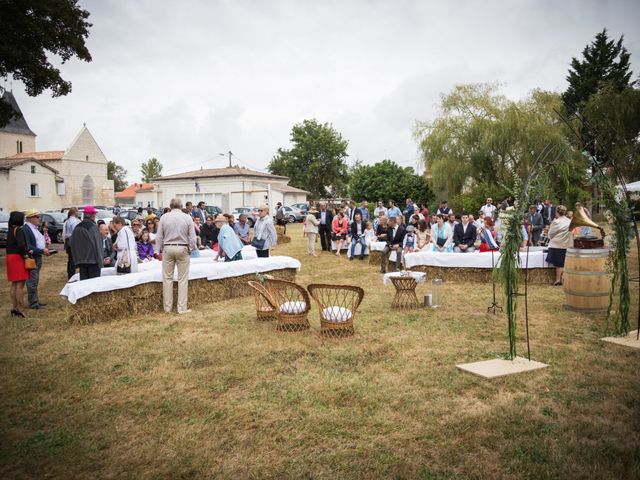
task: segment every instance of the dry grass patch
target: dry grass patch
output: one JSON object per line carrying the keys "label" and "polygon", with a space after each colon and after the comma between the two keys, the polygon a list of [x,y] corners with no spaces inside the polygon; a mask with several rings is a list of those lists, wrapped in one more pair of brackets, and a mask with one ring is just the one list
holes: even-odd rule
{"label": "dry grass patch", "polygon": [[[564,311],[562,289],[537,285],[530,289],[532,357],[552,366],[542,371],[487,381],[456,370],[456,363],[492,358],[507,352],[506,317],[485,313],[491,298],[490,284],[445,283],[445,305],[440,310],[390,311],[394,287],[384,285],[375,265],[324,254],[319,258],[307,257],[299,225],[287,229],[293,242],[278,246],[275,252],[300,258],[303,264],[297,283],[347,283],[364,287],[366,294],[355,321],[356,336],[336,339],[318,336],[319,320],[315,305],[309,315],[312,331],[290,334],[275,332],[274,322],[256,322],[253,298],[247,297],[196,306],[192,315],[184,317],[154,313],[87,325],[69,325],[64,318],[64,301],[56,296],[64,281],[64,255],[45,260],[43,295],[50,306],[19,322],[1,311],[0,381],[3,389],[0,401],[0,475],[5,478],[444,478],[636,478],[640,476],[640,380],[636,374],[640,352],[598,341],[604,329],[604,318]],[[519,354],[526,354],[522,324],[519,331]],[[427,291],[429,285],[418,285],[418,295]],[[0,294],[9,297],[5,284]]]}

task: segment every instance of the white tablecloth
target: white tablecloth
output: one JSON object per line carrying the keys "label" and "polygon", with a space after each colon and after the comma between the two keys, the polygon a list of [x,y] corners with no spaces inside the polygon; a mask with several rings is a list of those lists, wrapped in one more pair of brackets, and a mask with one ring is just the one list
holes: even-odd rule
{"label": "white tablecloth", "polygon": [[[199,250],[200,257],[190,257],[190,265],[193,265],[201,263],[210,263],[217,254],[214,250],[210,249]],[[138,264],[138,270],[139,272],[152,270],[156,268],[161,268],[162,261],[152,259]],[[243,257],[242,261],[255,259],[257,258],[256,249],[249,245],[243,247],[242,252]],[[115,267],[107,267],[101,269],[101,277],[108,276],[117,274]],[[67,282],[76,282],[80,280],[79,273],[75,273]],[[218,258],[217,262],[224,262],[224,258]]]}
{"label": "white tablecloth", "polygon": [[407,271],[403,272],[396,272],[386,273],[383,278],[384,286],[391,282],[391,278],[395,277],[399,277],[410,276],[418,283],[424,283],[426,278],[426,273],[422,272],[410,272]]}
{"label": "white tablecloth", "polygon": [[[426,251],[410,253],[405,255],[405,265],[408,269],[417,266],[452,267],[455,268],[492,268],[492,256],[491,252],[455,253],[449,253]],[[554,268],[545,261],[547,254],[541,249],[536,249],[529,252],[528,265],[528,269],[539,268]],[[524,268],[527,263],[526,252],[520,252],[521,268]],[[494,252],[494,257],[495,265],[499,266],[500,252]]]}
{"label": "white tablecloth", "polygon": [[[115,275],[115,268],[102,269],[102,276],[86,280],[67,283],[59,294],[66,297],[70,303],[75,304],[77,300],[95,292],[102,292],[130,288],[141,284],[153,282],[162,282],[162,262],[157,261],[141,264],[138,272],[129,274]],[[299,270],[301,265],[298,260],[287,256],[276,256],[267,258],[258,258],[251,260],[228,262],[215,262],[210,258],[191,258],[189,273],[189,280],[204,278],[208,280],[214,280],[287,268],[294,268]],[[174,280],[177,280],[176,275],[174,272]],[[106,270],[111,270],[107,274]]]}

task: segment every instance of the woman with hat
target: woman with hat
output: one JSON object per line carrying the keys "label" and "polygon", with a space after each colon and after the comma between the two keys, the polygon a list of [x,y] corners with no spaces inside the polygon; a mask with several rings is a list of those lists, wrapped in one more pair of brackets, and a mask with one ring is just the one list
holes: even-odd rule
{"label": "woman with hat", "polygon": [[315,244],[318,233],[318,226],[320,222],[317,217],[318,211],[313,205],[309,210],[306,217],[305,221],[307,238],[308,241],[307,246],[307,251],[308,255],[316,257],[318,256],[315,252]]}
{"label": "woman with hat", "polygon": [[231,261],[242,260],[242,243],[231,226],[228,225],[228,219],[223,215],[218,214],[215,220],[215,225],[219,228],[218,239],[219,255],[224,256],[226,262]]}
{"label": "woman with hat", "polygon": [[23,297],[25,283],[30,277],[30,273],[25,267],[25,258],[28,254],[24,233],[22,229],[24,222],[24,213],[17,211],[12,211],[9,216],[6,253],[6,266],[7,278],[10,283],[11,316],[19,316],[25,318]]}
{"label": "woman with hat", "polygon": [[259,207],[258,214],[258,218],[254,225],[254,237],[252,244],[256,249],[256,253],[259,258],[264,258],[269,257],[269,249],[273,247],[277,244],[277,234],[272,220],[269,214],[269,209],[268,205],[264,204]]}

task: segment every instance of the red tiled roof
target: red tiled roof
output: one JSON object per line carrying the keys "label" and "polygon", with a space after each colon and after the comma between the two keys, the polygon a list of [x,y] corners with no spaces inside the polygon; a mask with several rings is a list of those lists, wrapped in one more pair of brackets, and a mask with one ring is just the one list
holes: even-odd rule
{"label": "red tiled roof", "polygon": [[49,160],[60,160],[63,158],[65,151],[43,151],[41,152],[24,152],[15,154],[6,158],[15,159],[29,159],[46,161]]}
{"label": "red tiled roof", "polygon": [[133,198],[137,192],[142,191],[146,191],[153,190],[154,186],[150,183],[133,183],[126,188],[122,191],[115,194],[115,198]]}

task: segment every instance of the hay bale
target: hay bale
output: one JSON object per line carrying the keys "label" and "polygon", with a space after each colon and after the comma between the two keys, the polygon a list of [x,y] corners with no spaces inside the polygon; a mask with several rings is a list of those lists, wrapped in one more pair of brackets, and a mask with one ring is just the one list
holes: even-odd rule
{"label": "hay bale", "polygon": [[[492,269],[474,268],[439,267],[420,265],[411,268],[412,271],[426,272],[428,278],[440,278],[446,281],[478,283],[492,283]],[[529,284],[552,284],[555,279],[555,269],[551,268],[540,268],[536,269],[529,269],[528,280]],[[524,269],[520,269],[520,282],[524,282],[525,274]]]}
{"label": "hay bale", "polygon": [[[75,305],[69,304],[67,308],[67,320],[73,324],[86,324],[112,320],[163,311],[162,283],[155,282],[124,289],[94,293],[78,300]],[[189,280],[189,307],[235,298],[250,296],[252,291],[246,282],[257,279],[255,273],[246,275],[210,281],[204,278]],[[286,268],[267,272],[274,278],[295,281],[297,271],[293,268]],[[177,299],[177,282],[174,282],[174,299]]]}

